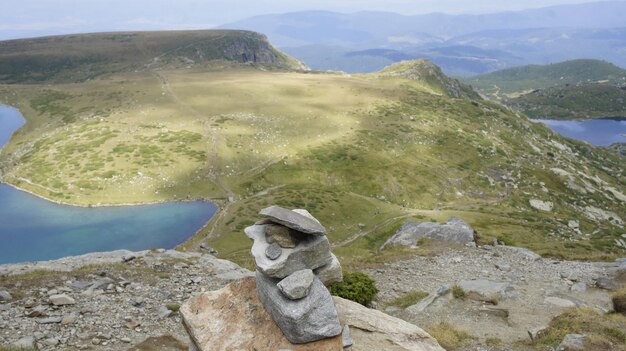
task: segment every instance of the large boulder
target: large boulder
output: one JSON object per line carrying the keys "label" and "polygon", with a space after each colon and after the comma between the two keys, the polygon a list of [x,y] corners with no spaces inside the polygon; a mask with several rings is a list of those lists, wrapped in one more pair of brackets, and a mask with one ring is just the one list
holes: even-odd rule
{"label": "large boulder", "polygon": [[299,270],[306,269],[310,269],[314,270],[332,263],[333,259],[330,249],[330,244],[326,236],[308,235],[294,248],[283,248],[281,255],[275,259],[267,258],[266,251],[271,244],[267,242],[265,231],[266,225],[253,225],[245,229],[245,234],[254,241],[251,251],[254,257],[257,268],[265,275],[275,278],[283,278]]}
{"label": "large boulder", "polygon": [[338,297],[333,297],[334,302],[339,314],[341,324],[349,327],[351,337],[353,344],[348,350],[357,351],[387,350],[402,351],[445,351],[436,340],[423,330],[414,325],[376,310],[369,309],[357,303]]}
{"label": "large boulder", "polygon": [[194,347],[199,351],[228,350],[281,350],[304,351],[339,351],[343,349],[341,335],[306,344],[292,344],[274,322],[257,297],[255,278],[251,277],[230,284],[220,290],[202,293],[191,298],[181,306],[180,311],[184,325],[188,332]]}
{"label": "large boulder", "polygon": [[271,206],[260,211],[259,214],[264,217],[275,223],[277,223],[302,233],[317,235],[326,235],[326,229],[315,219],[301,213],[277,206]]}
{"label": "large boulder", "polygon": [[427,238],[435,240],[456,242],[462,244],[474,243],[474,230],[470,225],[461,219],[455,218],[451,218],[444,224],[439,224],[431,222],[418,222],[406,221],[396,233],[383,244],[381,251],[388,245],[394,245],[417,246],[418,241],[423,238]]}
{"label": "large boulder", "polygon": [[314,278],[308,295],[295,301],[283,295],[277,285],[278,281],[268,277],[257,271],[256,278],[256,289],[259,298],[276,323],[291,342],[296,344],[300,344],[340,335],[342,330],[334,304],[329,291],[318,278]]}
{"label": "large boulder", "polygon": [[[220,290],[202,293],[191,298],[181,306],[180,313],[193,345],[198,351],[229,350],[280,350],[303,351],[343,351],[342,335],[305,344],[291,344],[263,307],[257,296],[255,278],[251,277],[230,284]],[[433,338],[417,326],[375,310],[367,308],[359,304],[337,297],[332,297],[342,326],[348,326],[353,344],[349,350],[356,351],[386,350],[427,351],[444,351]]]}

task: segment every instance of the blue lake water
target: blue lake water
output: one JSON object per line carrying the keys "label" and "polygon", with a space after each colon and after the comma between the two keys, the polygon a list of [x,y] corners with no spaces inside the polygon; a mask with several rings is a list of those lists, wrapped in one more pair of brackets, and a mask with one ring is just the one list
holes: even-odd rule
{"label": "blue lake water", "polygon": [[[188,239],[207,223],[218,209],[213,203],[201,201],[189,202],[175,202],[149,205],[87,208],[56,204],[19,190],[5,184],[0,184],[0,264],[5,263],[53,259],[72,255],[120,249],[141,250],[152,248],[172,248]],[[0,148],[9,139],[12,132],[25,123],[18,111],[0,105]]]}
{"label": "blue lake water", "polygon": [[626,121],[622,121],[606,119],[599,119],[578,121],[572,120],[544,120],[540,119],[533,121],[543,123],[561,135],[567,137],[588,142],[596,146],[608,146],[614,143],[621,142],[626,142]]}

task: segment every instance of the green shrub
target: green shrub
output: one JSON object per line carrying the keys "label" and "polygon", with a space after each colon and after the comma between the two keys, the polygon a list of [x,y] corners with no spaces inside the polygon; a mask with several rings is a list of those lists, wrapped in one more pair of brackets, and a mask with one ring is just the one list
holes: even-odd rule
{"label": "green shrub", "polygon": [[612,294],[612,300],[614,307],[615,312],[620,313],[624,315],[626,315],[626,287],[624,287]]}
{"label": "green shrub", "polygon": [[374,280],[367,275],[361,272],[345,273],[344,276],[344,281],[332,285],[330,290],[331,294],[354,301],[363,305],[370,303],[378,292]]}
{"label": "green shrub", "polygon": [[452,288],[452,293],[455,298],[463,299],[467,297],[467,293],[466,292],[463,288],[458,285],[454,285]]}

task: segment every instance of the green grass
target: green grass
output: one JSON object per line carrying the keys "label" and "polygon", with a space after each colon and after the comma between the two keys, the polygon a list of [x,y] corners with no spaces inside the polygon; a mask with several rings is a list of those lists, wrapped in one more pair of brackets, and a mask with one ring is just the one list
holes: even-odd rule
{"label": "green grass", "polygon": [[[250,267],[249,242],[242,230],[256,220],[259,209],[274,204],[292,208],[307,207],[329,230],[329,237],[346,268],[379,263],[437,249],[426,245],[418,251],[396,247],[379,253],[379,247],[406,219],[446,221],[450,215],[464,219],[476,229],[482,244],[496,239],[528,247],[543,255],[580,259],[611,259],[625,255],[623,249],[611,244],[622,232],[607,221],[588,221],[577,208],[590,203],[626,218],[626,209],[605,189],[608,185],[626,194],[622,163],[618,157],[581,143],[564,139],[497,104],[476,99],[454,98],[442,93],[442,86],[409,74],[394,78],[377,74],[357,76],[264,71],[248,67],[205,68],[195,66],[189,69],[168,68],[155,72],[112,74],[78,84],[30,85],[0,85],[0,101],[18,105],[29,123],[17,132],[0,155],[2,180],[57,201],[83,205],[137,203],[212,198],[225,210],[184,246],[193,250],[201,240],[216,248],[222,257]],[[550,168],[579,169],[584,175],[572,171],[576,184],[593,183],[598,192],[581,194],[565,186],[566,181]],[[552,213],[543,213],[529,207],[529,199],[548,199],[556,205]],[[568,219],[580,219],[585,233],[596,233],[586,239],[566,228]],[[54,105],[77,119],[69,124],[51,110],[32,107]],[[37,102],[51,93],[63,97],[43,104]],[[560,151],[551,141],[557,141],[573,151]],[[538,189],[541,181],[549,191],[546,195]],[[454,81],[444,81],[445,88],[454,87]],[[398,70],[411,72],[410,65]],[[236,200],[226,205],[229,196]]]}
{"label": "green grass", "polygon": [[401,308],[406,308],[415,304],[427,297],[429,294],[426,292],[418,290],[414,290],[407,293],[387,303],[388,306],[393,306]]}
{"label": "green grass", "polygon": [[498,91],[502,94],[507,94],[551,87],[560,85],[604,81],[610,83],[625,84],[626,71],[606,61],[585,59],[580,59],[545,65],[530,65],[506,69],[466,79],[465,81],[486,93],[495,93],[494,85],[498,87]]}
{"label": "green grass", "polygon": [[601,117],[626,117],[626,89],[607,84],[578,84],[553,87],[535,91],[510,99],[507,103],[533,118],[566,119],[581,119]]}

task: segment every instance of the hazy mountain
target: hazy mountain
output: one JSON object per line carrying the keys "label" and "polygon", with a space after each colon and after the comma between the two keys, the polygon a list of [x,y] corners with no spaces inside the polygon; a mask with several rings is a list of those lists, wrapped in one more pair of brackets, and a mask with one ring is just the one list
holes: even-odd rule
{"label": "hazy mountain", "polygon": [[626,25],[621,14],[626,13],[626,1],[614,1],[558,6],[514,12],[507,12],[483,15],[448,15],[439,13],[410,16],[381,12],[360,12],[348,14],[320,11],[312,11],[259,16],[222,26],[223,28],[246,29],[265,33],[274,45],[302,60],[314,69],[329,69],[353,72],[378,70],[388,64],[404,59],[429,58],[439,65],[449,74],[461,76],[474,75],[514,66],[532,63],[543,64],[579,58],[593,58],[607,60],[626,67]]}

